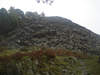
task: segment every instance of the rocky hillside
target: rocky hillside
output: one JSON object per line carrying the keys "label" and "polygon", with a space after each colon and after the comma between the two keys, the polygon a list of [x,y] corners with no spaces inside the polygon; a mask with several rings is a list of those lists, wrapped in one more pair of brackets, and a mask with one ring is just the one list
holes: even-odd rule
{"label": "rocky hillside", "polygon": [[59,17],[58,16],[48,17],[37,16],[33,17],[25,16],[24,17],[20,22],[20,23],[16,29],[8,34],[8,35],[5,36],[7,37],[1,37],[0,44],[2,46],[16,47],[31,46],[36,46],[54,48],[73,49],[71,50],[81,50],[85,52],[89,52],[93,53],[98,54],[98,51],[100,51],[100,36],[85,28],[65,18]]}

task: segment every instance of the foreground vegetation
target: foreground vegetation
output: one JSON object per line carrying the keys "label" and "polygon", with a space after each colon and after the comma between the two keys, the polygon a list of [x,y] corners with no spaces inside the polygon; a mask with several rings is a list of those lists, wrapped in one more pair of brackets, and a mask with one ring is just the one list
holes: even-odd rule
{"label": "foreground vegetation", "polygon": [[93,56],[95,57],[86,56],[88,55],[79,52],[75,52],[67,50],[63,50],[59,49],[60,50],[46,49],[41,49],[43,48],[36,50],[32,49],[32,48],[28,50],[28,49],[24,48],[20,50],[7,50],[3,48],[0,48],[4,50],[0,53],[0,75],[100,75],[99,68],[100,70],[100,63],[97,62],[97,58],[99,57]]}
{"label": "foreground vegetation", "polygon": [[87,59],[84,60],[85,64],[85,66],[87,66],[88,71],[89,75],[100,75],[100,62],[98,62],[98,56],[92,56],[91,58]]}

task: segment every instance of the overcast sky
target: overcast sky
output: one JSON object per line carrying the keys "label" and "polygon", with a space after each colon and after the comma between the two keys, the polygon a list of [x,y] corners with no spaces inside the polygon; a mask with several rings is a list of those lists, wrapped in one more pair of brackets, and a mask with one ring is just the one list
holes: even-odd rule
{"label": "overcast sky", "polygon": [[55,2],[51,5],[53,6],[50,6],[46,4],[37,4],[35,0],[0,0],[0,8],[5,7],[7,9],[9,9],[10,6],[14,6],[15,8],[19,8],[23,10],[24,12],[27,11],[36,11],[40,13],[43,12],[48,16],[61,16],[69,19],[76,23],[77,23],[89,29],[98,34],[100,34],[100,0],[55,0]]}

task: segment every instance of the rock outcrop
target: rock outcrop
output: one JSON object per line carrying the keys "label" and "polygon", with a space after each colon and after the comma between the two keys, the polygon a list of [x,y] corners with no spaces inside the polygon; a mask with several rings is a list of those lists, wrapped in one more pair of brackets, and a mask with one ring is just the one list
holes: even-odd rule
{"label": "rock outcrop", "polygon": [[98,35],[87,29],[67,19],[60,17],[55,16],[53,17],[34,17],[30,19],[28,18],[24,18],[23,23],[21,23],[17,29],[12,32],[7,35],[5,40],[1,40],[0,45],[6,45],[10,47],[14,47],[31,46],[39,46],[53,48],[62,48],[76,50],[80,50],[85,52],[89,52],[93,53],[98,54],[99,51],[100,53],[100,35]]}

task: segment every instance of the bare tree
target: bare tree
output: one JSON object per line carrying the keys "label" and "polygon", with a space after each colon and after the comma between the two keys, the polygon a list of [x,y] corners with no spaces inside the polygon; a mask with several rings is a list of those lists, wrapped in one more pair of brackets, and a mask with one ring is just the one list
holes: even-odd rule
{"label": "bare tree", "polygon": [[50,5],[55,1],[53,0],[36,0],[38,4],[39,3],[41,2],[44,3],[45,5],[45,3]]}

